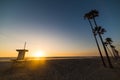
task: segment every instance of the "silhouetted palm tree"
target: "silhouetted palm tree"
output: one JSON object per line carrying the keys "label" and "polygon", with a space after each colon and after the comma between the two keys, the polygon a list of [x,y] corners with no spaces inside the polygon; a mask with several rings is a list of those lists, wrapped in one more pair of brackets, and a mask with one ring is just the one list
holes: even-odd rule
{"label": "silhouetted palm tree", "polygon": [[105,39],[107,43],[111,45],[113,41],[112,40],[111,38],[107,38]]}
{"label": "silhouetted palm tree", "polygon": [[103,34],[107,31],[106,30],[100,26],[96,26],[95,29],[95,30],[98,34],[102,43],[106,56],[109,64],[110,68],[113,68],[113,66],[110,59],[106,48],[103,40],[102,35]]}
{"label": "silhouetted palm tree", "polygon": [[98,41],[96,37],[96,33],[90,20],[91,19],[93,19],[93,15],[90,14],[92,13],[86,13],[84,16],[85,20],[87,17],[88,20],[92,31],[95,39],[95,41],[97,45],[100,56],[103,63],[104,67],[106,67],[105,61],[104,61],[101,50],[100,49],[100,45],[99,47]]}
{"label": "silhouetted palm tree", "polygon": [[115,53],[117,57],[118,60],[120,58],[118,50],[117,50],[114,48]]}
{"label": "silhouetted palm tree", "polygon": [[111,45],[111,48],[113,49],[113,53],[115,54],[116,61],[119,57],[120,59],[118,51],[115,49],[115,46]]}
{"label": "silhouetted palm tree", "polygon": [[99,16],[99,12],[95,9],[93,10],[92,10],[88,13],[90,13],[95,24],[95,28],[97,26],[96,19],[94,18]]}
{"label": "silhouetted palm tree", "polygon": [[115,58],[114,55],[114,53],[113,55],[110,49],[109,50],[108,44],[109,43],[105,42],[104,43],[108,51],[113,58],[114,59]]}
{"label": "silhouetted palm tree", "polygon": [[98,28],[98,26],[96,22],[95,17],[98,17],[99,16],[99,12],[95,9],[93,11],[92,9],[89,13],[92,15],[94,23],[96,28],[100,29],[101,30],[97,30],[101,32],[98,32],[98,34],[102,43],[104,49],[107,57],[108,61],[110,67],[113,68],[112,64],[108,55],[108,53],[104,44],[101,34],[104,34],[105,30],[104,28],[99,28],[101,27]]}
{"label": "silhouetted palm tree", "polygon": [[105,39],[106,43],[108,43],[111,48],[112,51],[115,59],[117,59],[117,56],[115,54],[115,46],[112,45],[112,41],[113,42],[111,38],[107,38]]}

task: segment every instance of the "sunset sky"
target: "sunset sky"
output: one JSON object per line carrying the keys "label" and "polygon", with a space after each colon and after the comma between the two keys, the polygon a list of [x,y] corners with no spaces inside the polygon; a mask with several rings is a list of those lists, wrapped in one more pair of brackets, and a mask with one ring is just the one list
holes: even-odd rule
{"label": "sunset sky", "polygon": [[88,21],[83,18],[84,14],[88,12],[93,9],[96,9],[100,12],[99,17],[96,18],[98,25],[103,26],[107,31],[103,37],[105,38],[107,37],[111,37],[114,42],[114,44],[119,51],[120,49],[120,0],[0,0],[0,57],[13,57],[17,56],[16,48],[17,49],[23,48],[25,40],[27,43],[26,48],[30,51],[25,55],[27,56],[31,56],[38,51],[43,51],[46,56],[94,56],[99,55],[97,49]]}

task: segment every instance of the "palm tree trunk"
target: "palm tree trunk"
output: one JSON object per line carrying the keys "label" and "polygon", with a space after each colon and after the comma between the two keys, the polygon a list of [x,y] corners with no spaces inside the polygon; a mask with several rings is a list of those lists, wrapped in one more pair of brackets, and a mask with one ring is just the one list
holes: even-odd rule
{"label": "palm tree trunk", "polygon": [[110,54],[113,59],[115,59],[114,55],[112,53],[108,47],[107,45],[106,47]]}
{"label": "palm tree trunk", "polygon": [[105,63],[104,59],[102,55],[102,53],[100,49],[100,46],[99,45],[95,34],[94,31],[92,24],[88,18],[89,23],[91,27],[91,29],[93,33],[95,40],[95,41],[97,45],[100,56],[104,67],[107,67]]}
{"label": "palm tree trunk", "polygon": [[93,17],[93,20],[96,27],[97,27],[96,19]]}
{"label": "palm tree trunk", "polygon": [[101,34],[99,32],[99,36],[103,46],[104,50],[106,54],[106,55],[110,68],[113,68],[113,66],[110,59],[106,48],[103,41]]}
{"label": "palm tree trunk", "polygon": [[[110,68],[113,68],[113,66],[110,59],[107,51],[105,46],[101,35],[99,34],[100,39],[101,41],[106,54],[107,58]],[[95,18],[93,16],[93,20],[96,27],[97,27],[97,24]]]}
{"label": "palm tree trunk", "polygon": [[114,49],[114,47],[113,49],[109,43],[110,46],[115,59],[116,61],[117,59]]}

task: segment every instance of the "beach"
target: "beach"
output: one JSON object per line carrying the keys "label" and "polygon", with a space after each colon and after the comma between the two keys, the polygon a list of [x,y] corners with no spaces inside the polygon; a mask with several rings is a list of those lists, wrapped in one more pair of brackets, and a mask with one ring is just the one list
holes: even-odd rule
{"label": "beach", "polygon": [[[43,60],[32,60],[20,62],[6,61],[1,61],[0,64],[0,80],[120,80],[120,64],[116,63],[113,63],[114,67],[113,69],[109,68],[110,67],[104,68],[103,66],[100,58],[86,58],[82,59],[67,59],[49,60],[41,59]],[[108,67],[108,64],[107,65]]]}

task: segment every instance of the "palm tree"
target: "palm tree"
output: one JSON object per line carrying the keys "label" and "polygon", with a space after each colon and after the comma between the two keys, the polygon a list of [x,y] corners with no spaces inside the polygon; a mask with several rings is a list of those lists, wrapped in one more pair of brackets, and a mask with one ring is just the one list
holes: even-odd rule
{"label": "palm tree", "polygon": [[91,15],[94,22],[95,26],[97,26],[96,19],[94,18],[99,16],[99,12],[95,9],[93,10],[92,10],[89,12]]}
{"label": "palm tree", "polygon": [[106,43],[108,43],[111,48],[112,51],[115,59],[117,59],[117,55],[115,53],[115,46],[112,45],[112,41],[113,42],[111,38],[107,38],[105,39]]}
{"label": "palm tree", "polygon": [[114,48],[115,53],[117,57],[118,60],[120,58],[118,50],[117,50]]}
{"label": "palm tree", "polygon": [[95,9],[93,11],[92,9],[89,13],[92,15],[94,23],[96,28],[98,28],[98,31],[101,31],[99,32],[98,33],[99,36],[101,41],[106,54],[108,61],[110,67],[113,68],[112,64],[108,55],[108,53],[104,44],[101,34],[105,34],[103,33],[106,32],[104,28],[102,28],[98,27],[97,23],[96,22],[95,17],[98,17],[99,16],[99,12]]}
{"label": "palm tree", "polygon": [[106,30],[100,26],[96,26],[95,29],[95,30],[98,34],[102,43],[106,56],[109,64],[110,68],[113,68],[113,66],[110,59],[106,48],[103,40],[102,35],[103,34],[107,31]]}
{"label": "palm tree", "polygon": [[96,34],[92,24],[90,20],[91,19],[93,19],[93,15],[92,17],[91,13],[86,13],[84,16],[85,20],[87,18],[89,22],[91,29],[93,33],[94,39],[95,37],[95,42],[96,42],[99,53],[104,67],[106,67],[106,65],[101,51],[100,48],[97,38],[96,39]]}
{"label": "palm tree", "polygon": [[116,51],[115,46],[111,45],[112,48],[116,58],[116,61],[119,57],[119,54],[117,50]]}
{"label": "palm tree", "polygon": [[113,41],[112,40],[111,38],[107,38],[105,39],[107,43],[111,45]]}
{"label": "palm tree", "polygon": [[113,58],[114,60],[114,56],[110,50],[108,46],[108,44],[109,43],[105,42],[104,43],[108,51]]}

